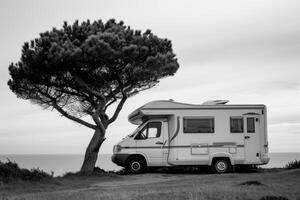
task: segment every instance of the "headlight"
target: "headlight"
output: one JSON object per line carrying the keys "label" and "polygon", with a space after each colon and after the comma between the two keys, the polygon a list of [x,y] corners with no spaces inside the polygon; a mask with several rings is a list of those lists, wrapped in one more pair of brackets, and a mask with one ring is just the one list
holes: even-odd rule
{"label": "headlight", "polygon": [[115,145],[113,148],[113,152],[116,153],[116,152],[120,152],[122,148],[121,147],[120,145]]}

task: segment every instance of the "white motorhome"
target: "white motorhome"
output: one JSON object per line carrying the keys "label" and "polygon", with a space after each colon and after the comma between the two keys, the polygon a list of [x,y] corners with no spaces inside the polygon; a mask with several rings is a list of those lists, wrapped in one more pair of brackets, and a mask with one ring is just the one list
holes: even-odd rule
{"label": "white motorhome", "polygon": [[267,114],[265,105],[237,105],[225,104],[229,101],[223,100],[209,101],[199,105],[194,105],[175,102],[172,100],[150,102],[137,109],[128,116],[128,121],[139,126],[136,130],[114,146],[112,161],[118,165],[125,167],[133,173],[139,173],[148,167],[196,166],[203,165],[209,165],[215,173],[220,173],[228,172],[233,165],[260,165],[269,163],[267,132]]}

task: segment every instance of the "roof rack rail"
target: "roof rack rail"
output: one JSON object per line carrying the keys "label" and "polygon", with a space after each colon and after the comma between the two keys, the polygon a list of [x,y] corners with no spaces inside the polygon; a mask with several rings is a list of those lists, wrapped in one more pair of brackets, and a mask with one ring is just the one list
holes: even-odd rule
{"label": "roof rack rail", "polygon": [[210,101],[206,101],[201,104],[203,105],[223,105],[229,102],[229,100],[208,100]]}

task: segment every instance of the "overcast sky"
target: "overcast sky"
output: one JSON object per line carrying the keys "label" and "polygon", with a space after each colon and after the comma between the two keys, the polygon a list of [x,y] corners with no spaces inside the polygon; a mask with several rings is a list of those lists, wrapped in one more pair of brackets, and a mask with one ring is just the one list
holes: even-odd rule
{"label": "overcast sky", "polygon": [[93,1],[57,0],[46,1],[36,0],[19,1],[15,0],[0,0],[0,82],[0,112],[0,154],[55,153],[83,153],[92,135],[91,129],[80,126],[62,117],[55,111],[43,110],[38,106],[17,98],[7,87],[7,82],[9,78],[8,69],[9,64],[19,60],[23,43],[37,37],[39,33],[55,27],[60,28],[65,20],[71,23],[78,19],[82,21],[88,19],[92,20],[99,19],[105,21],[111,18],[122,20],[133,28],[142,30],[151,29],[154,34],[172,40],[174,50],[181,66],[175,76],[163,79],[158,86],[129,99],[122,110],[118,119],[107,131],[107,138],[99,153],[112,153],[112,146],[136,128],[127,121],[128,114],[136,108],[152,100],[165,99],[173,99],[180,102],[199,104],[209,99],[229,99],[233,104],[254,103],[266,104],[268,108],[268,123],[270,152],[300,152],[300,1],[278,0],[230,0],[184,1],[166,0],[162,1],[146,0],[97,0]]}

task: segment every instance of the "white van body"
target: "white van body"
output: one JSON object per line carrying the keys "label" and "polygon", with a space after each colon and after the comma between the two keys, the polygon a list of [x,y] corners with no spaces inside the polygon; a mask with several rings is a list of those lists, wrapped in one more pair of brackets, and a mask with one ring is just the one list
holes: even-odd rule
{"label": "white van body", "polygon": [[260,165],[269,163],[267,132],[267,114],[265,105],[235,105],[225,104],[229,101],[212,101],[206,102],[200,105],[194,105],[175,102],[173,100],[152,101],[146,104],[132,112],[128,117],[129,122],[140,126],[133,133],[125,138],[114,146],[114,153],[112,157],[113,162],[124,167],[130,167],[130,160],[137,158],[142,161],[143,167],[167,167],[183,165],[186,166],[213,165],[214,161],[225,160],[229,166],[240,165]]}

